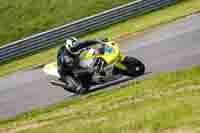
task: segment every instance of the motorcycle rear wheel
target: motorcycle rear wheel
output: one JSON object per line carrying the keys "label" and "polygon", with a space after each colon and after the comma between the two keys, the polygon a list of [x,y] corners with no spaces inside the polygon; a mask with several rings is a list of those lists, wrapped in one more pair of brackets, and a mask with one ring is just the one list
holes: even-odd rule
{"label": "motorcycle rear wheel", "polygon": [[120,73],[124,75],[132,77],[136,77],[141,75],[144,74],[145,70],[145,65],[139,60],[133,57],[127,56],[126,56],[124,60],[123,62],[122,60],[122,64],[125,65],[126,69],[127,70],[120,70]]}

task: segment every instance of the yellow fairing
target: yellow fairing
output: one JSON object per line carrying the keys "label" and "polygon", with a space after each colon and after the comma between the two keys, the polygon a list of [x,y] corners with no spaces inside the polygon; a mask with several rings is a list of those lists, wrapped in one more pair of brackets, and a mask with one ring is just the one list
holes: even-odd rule
{"label": "yellow fairing", "polygon": [[125,56],[121,54],[120,49],[117,43],[113,41],[109,41],[111,42],[107,42],[106,44],[113,49],[112,50],[111,52],[106,52],[102,55],[97,55],[96,57],[102,58],[107,62],[105,63],[110,64],[114,63],[118,58],[117,64],[116,62],[115,67],[121,70],[126,70],[126,66],[124,64],[120,63],[124,60]]}
{"label": "yellow fairing", "polygon": [[111,64],[115,61],[116,61],[117,58],[120,57],[120,50],[118,44],[112,41],[106,43],[110,50],[109,52],[105,52],[102,56],[101,54],[96,56],[98,58],[103,58],[106,62],[107,64]]}
{"label": "yellow fairing", "polygon": [[121,70],[126,70],[126,66],[125,65],[121,63],[125,58],[125,56],[120,54],[120,60],[116,63],[115,67]]}

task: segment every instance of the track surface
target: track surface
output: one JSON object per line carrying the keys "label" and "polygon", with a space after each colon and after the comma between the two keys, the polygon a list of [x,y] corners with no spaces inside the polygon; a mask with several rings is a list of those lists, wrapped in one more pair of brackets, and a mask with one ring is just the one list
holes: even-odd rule
{"label": "track surface", "polygon": [[[173,71],[175,70],[189,67],[193,65],[200,64],[200,15],[196,14],[186,18],[170,24],[150,30],[142,35],[136,38],[132,37],[128,37],[119,43],[124,44],[121,45],[123,53],[136,57],[143,61],[147,67],[147,72],[158,73],[166,71]],[[28,111],[37,107],[42,107],[68,98],[73,95],[65,91],[61,88],[50,85],[47,80],[45,75],[40,68],[35,70],[32,70],[23,72],[19,72],[4,78],[0,80],[0,118],[15,116],[17,113],[22,112]]]}

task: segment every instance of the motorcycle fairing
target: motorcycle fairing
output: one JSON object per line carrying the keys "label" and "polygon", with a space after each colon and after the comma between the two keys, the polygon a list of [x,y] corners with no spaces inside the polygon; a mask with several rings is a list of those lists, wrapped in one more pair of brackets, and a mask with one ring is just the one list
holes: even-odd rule
{"label": "motorcycle fairing", "polygon": [[120,51],[118,46],[115,42],[111,41],[109,42],[107,42],[105,47],[105,51],[104,54],[102,54],[96,55],[97,58],[101,58],[105,60],[105,61],[108,65],[113,63],[120,55]]}
{"label": "motorcycle fairing", "polygon": [[[121,63],[124,60],[125,56],[120,53],[120,49],[117,43],[112,41],[108,42],[107,41],[105,48],[105,53],[100,55],[97,55],[97,57],[104,59],[108,65],[112,64],[114,63],[116,68],[120,69],[121,70],[126,70],[126,66]],[[117,60],[119,61],[115,62],[117,58]]]}
{"label": "motorcycle fairing", "polygon": [[54,76],[58,78],[60,78],[60,76],[57,70],[57,63],[55,62],[53,63],[52,63],[45,65],[45,68],[44,66],[43,70],[46,74],[50,76]]}
{"label": "motorcycle fairing", "polygon": [[82,52],[80,56],[80,61],[79,65],[84,68],[92,68],[94,66],[95,60],[95,49],[91,48],[90,48],[87,50]]}
{"label": "motorcycle fairing", "polygon": [[[115,42],[111,41],[109,42],[107,42],[106,45],[100,48],[99,48],[101,52],[96,52],[98,53],[94,52],[97,50],[95,48],[91,48],[85,51],[83,51],[80,57],[80,66],[85,68],[89,68],[93,66],[95,62],[95,58],[101,58],[106,62],[107,66],[108,66],[115,64],[115,67],[121,70],[126,70],[125,64],[124,66],[121,62],[124,60],[125,56],[124,56],[120,54],[120,50],[118,46]],[[103,51],[102,49],[103,47]],[[117,60],[119,61],[116,61]]]}

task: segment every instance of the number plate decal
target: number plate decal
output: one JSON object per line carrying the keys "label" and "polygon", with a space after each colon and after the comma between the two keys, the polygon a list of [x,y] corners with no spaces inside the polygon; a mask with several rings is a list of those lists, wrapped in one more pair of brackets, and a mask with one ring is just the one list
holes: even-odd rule
{"label": "number plate decal", "polygon": [[113,53],[113,48],[108,46],[105,47],[105,52],[110,54]]}

